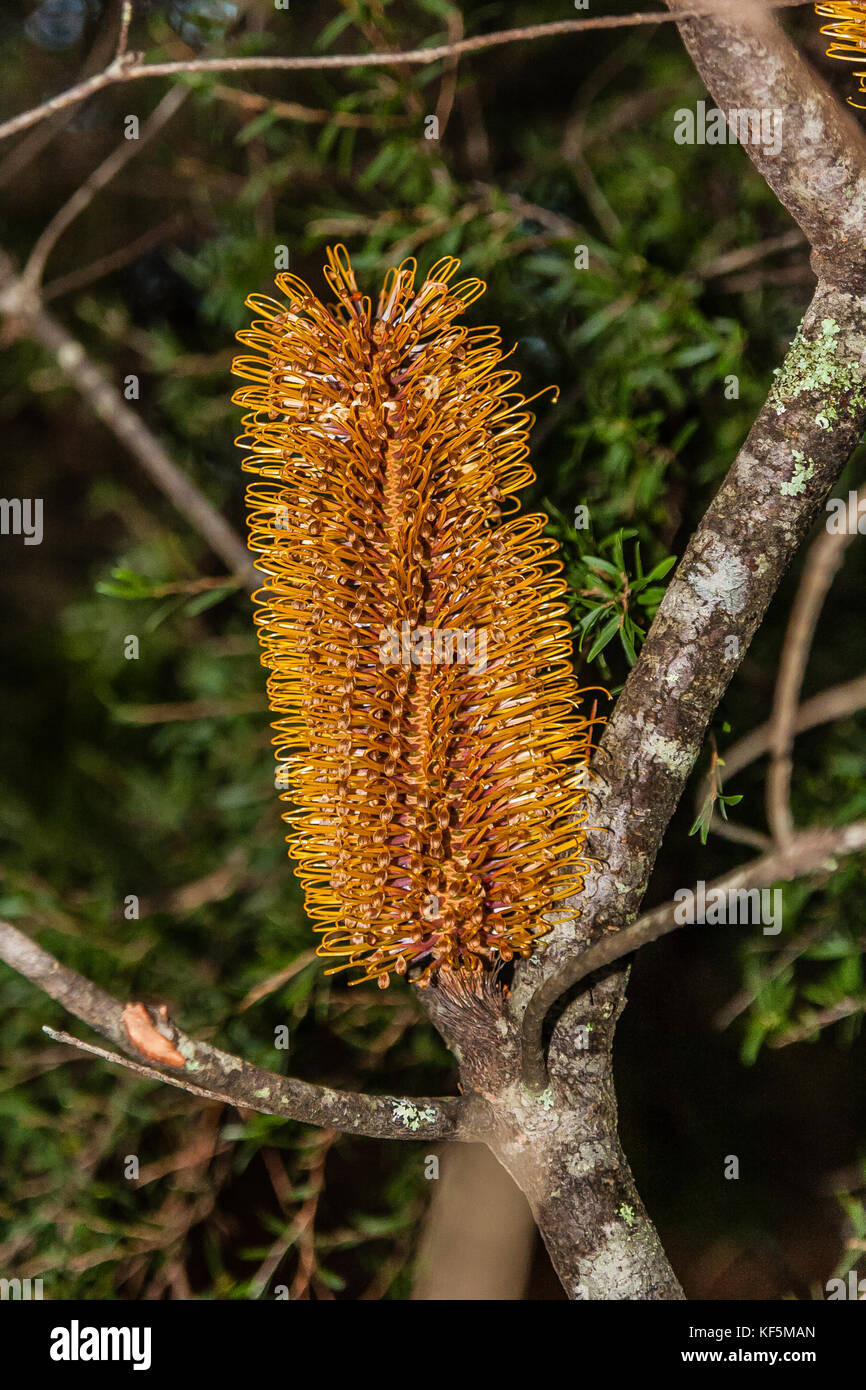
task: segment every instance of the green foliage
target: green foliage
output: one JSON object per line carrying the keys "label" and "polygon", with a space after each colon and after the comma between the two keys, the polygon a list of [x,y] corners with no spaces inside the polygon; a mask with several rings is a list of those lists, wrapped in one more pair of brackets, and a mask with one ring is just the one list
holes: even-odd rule
{"label": "green foliage", "polygon": [[[723,793],[722,770],[725,761],[718,756],[715,746],[715,740],[712,739],[711,765],[708,790],[698,814],[689,831],[689,836],[698,834],[702,845],[706,845],[714,813],[718,812],[723,820],[727,820],[727,807],[738,805],[743,799],[742,795],[727,795]],[[730,725],[724,725],[725,732],[730,732]]]}
{"label": "green foliage", "polygon": [[[639,540],[633,546],[631,564],[627,562],[624,546],[638,535],[634,528],[621,528],[597,543],[589,530],[578,529],[547,499],[545,505],[552,518],[550,529],[559,542],[569,589],[570,603],[575,616],[579,650],[588,664],[597,660],[614,639],[618,639],[628,666],[634,665],[640,645],[665,591],[661,583],[676,562],[676,556],[666,556],[644,574]],[[611,673],[606,659],[599,668],[606,679]]]}

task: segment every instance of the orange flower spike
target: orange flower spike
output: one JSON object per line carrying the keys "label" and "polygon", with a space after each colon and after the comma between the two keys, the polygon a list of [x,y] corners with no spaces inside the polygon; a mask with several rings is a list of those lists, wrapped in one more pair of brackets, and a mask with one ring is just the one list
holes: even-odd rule
{"label": "orange flower spike", "polygon": [[842,61],[864,63],[864,71],[854,73],[860,84],[856,95],[865,97],[863,102],[848,96],[849,104],[859,109],[866,109],[866,3],[861,0],[826,0],[826,3],[815,3],[815,12],[819,17],[831,19],[832,23],[822,26],[820,32],[831,40],[826,51],[827,56]]}
{"label": "orange flower spike", "polygon": [[256,595],[256,620],[268,682],[283,799],[291,803],[289,845],[321,943],[317,951],[385,987],[393,970],[425,983],[440,969],[472,971],[530,953],[560,899],[580,891],[586,870],[580,815],[591,730],[570,665],[571,633],[555,542],[542,536],[546,517],[520,515],[515,494],[535,478],[527,460],[529,415],[494,328],[470,329],[454,322],[485,288],[477,279],[452,284],[459,262],[439,261],[416,290],[414,260],[388,272],[375,308],[359,291],[344,247],[329,251],[325,273],[338,302],[326,309],[295,276],[276,277],[287,304],[254,295],[246,302],[260,317],[237,337],[257,355],[236,358],[232,371],[249,382],[233,399],[248,409],[239,445],[247,450],[249,543],[267,583]]}

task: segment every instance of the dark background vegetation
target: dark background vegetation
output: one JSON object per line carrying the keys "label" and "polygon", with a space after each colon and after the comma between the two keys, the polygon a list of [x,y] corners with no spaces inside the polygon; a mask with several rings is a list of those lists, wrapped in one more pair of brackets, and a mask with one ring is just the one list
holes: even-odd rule
{"label": "dark background vegetation", "polygon": [[[196,79],[182,111],[75,223],[49,259],[50,306],[119,384],[128,372],[141,377],[140,415],[204,492],[241,528],[243,484],[228,370],[247,292],[270,289],[276,244],[319,294],[324,246],[343,239],[369,288],[406,254],[426,265],[452,252],[490,286],[471,316],[501,325],[530,394],[555,381],[562,395],[537,401],[534,506],[545,502],[564,546],[578,619],[587,614],[585,552],[611,556],[621,528],[629,566],[638,540],[646,569],[680,552],[742,441],[802,312],[812,284],[805,242],[763,247],[740,269],[721,258],[788,233],[792,226],[739,147],[676,146],[672,113],[705,96],[672,25],[508,46],[461,62],[453,108],[439,142],[424,140],[424,118],[440,101],[443,66]],[[38,548],[4,537],[0,910],[62,959],[120,996],[166,1001],[185,1028],[263,1065],[332,1084],[411,1093],[453,1088],[451,1060],[402,982],[384,994],[325,978],[285,852],[249,598],[237,586],[160,595],[158,587],[221,574],[221,567],[39,349],[7,333],[0,368],[4,495],[44,498],[46,539]],[[250,1298],[286,1282],[297,1297],[406,1298],[431,1183],[424,1180],[425,1146],[339,1138],[215,1106],[56,1048],[38,1031],[63,1011],[0,966],[1,1143],[0,1274],[41,1276],[51,1298]],[[844,996],[865,999],[859,960],[865,929],[862,862],[850,861],[826,885],[786,889],[783,936],[697,926],[640,953],[615,1053],[623,1135],[641,1191],[690,1298],[812,1298],[859,1254],[866,1144],[863,1037],[855,1017],[795,1045],[773,1047],[792,1024]],[[240,52],[306,53],[407,47],[461,32],[448,0],[292,0],[290,12],[217,0],[139,3],[131,43],[152,58]],[[52,213],[119,141],[126,114],[148,115],[166,86],[150,80],[110,90],[69,113],[40,151],[24,137],[0,147],[0,240],[21,263]],[[2,116],[36,105],[109,57],[119,6],[94,0],[5,3],[0,20]],[[794,808],[801,826],[863,815],[866,716],[800,737]],[[824,614],[804,693],[861,675],[866,577],[862,544],[853,544]],[[788,578],[714,723],[720,750],[767,717],[796,571]],[[738,864],[749,849],[688,834],[696,813],[692,789],[672,825],[647,904]],[[565,0],[470,3],[461,6],[467,34],[575,15]],[[841,91],[850,74],[825,62],[810,5],[785,23]],[[737,778],[738,820],[763,829],[761,766]],[[152,245],[112,274],[64,279],[156,228]],[[225,86],[305,106],[295,119],[235,104]],[[614,639],[586,679],[621,686],[629,659]],[[818,943],[769,981],[779,946],[808,929]],[[746,984],[754,1002],[733,1027],[719,1032],[712,1018]],[[560,1296],[539,1250],[529,1296]],[[571,529],[576,504],[589,505],[592,533]],[[740,1181],[723,1180],[727,1154],[740,1156]],[[124,660],[125,635],[139,635],[140,660]],[[138,1185],[122,1175],[129,1154],[142,1162]],[[274,1050],[275,1027],[290,1027],[291,1050]],[[140,895],[140,919],[124,919],[126,895]],[[574,247],[589,246],[590,269],[574,269]],[[724,398],[727,375],[739,376],[739,399]],[[863,476],[856,457],[838,495]]]}

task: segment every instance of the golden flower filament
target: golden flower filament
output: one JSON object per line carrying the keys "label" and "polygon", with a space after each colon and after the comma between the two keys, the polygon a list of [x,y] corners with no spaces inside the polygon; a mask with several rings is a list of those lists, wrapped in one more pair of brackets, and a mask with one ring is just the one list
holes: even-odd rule
{"label": "golden flower filament", "polygon": [[468,328],[455,322],[485,288],[477,279],[452,284],[459,262],[442,259],[417,288],[413,260],[389,271],[376,305],[359,291],[344,247],[329,251],[325,273],[337,302],[327,307],[293,274],[276,277],[285,302],[254,294],[246,302],[257,317],[238,338],[254,355],[237,357],[232,370],[249,384],[234,394],[244,416],[250,547],[266,580],[254,599],[271,709],[291,850],[324,956],[385,986],[394,970],[426,984],[439,968],[473,971],[529,953],[565,898],[581,890],[585,871],[581,822],[591,722],[580,713],[561,567],[543,515],[522,515],[515,494],[535,478],[527,460],[529,415],[495,328]]}
{"label": "golden flower filament", "polygon": [[[866,4],[851,0],[827,0],[827,3],[815,4],[815,11],[819,17],[832,19],[832,23],[822,26],[820,32],[831,40],[826,51],[828,56],[842,61],[866,63]],[[864,71],[855,73],[860,83],[857,94],[866,97],[866,65]],[[866,101],[860,102],[849,96],[848,103],[860,109],[866,109]]]}

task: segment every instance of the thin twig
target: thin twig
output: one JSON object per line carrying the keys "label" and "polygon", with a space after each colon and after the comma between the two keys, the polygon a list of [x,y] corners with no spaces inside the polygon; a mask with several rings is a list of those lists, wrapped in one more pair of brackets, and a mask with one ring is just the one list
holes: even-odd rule
{"label": "thin twig", "polygon": [[142,127],[136,140],[123,140],[118,146],[87,178],[58,211],[37,240],[20,277],[35,290],[39,287],[47,259],[59,239],[74,221],[91,203],[96,195],[157,135],[176,113],[191,93],[182,86],[175,86],[165,95]]}
{"label": "thin twig", "polygon": [[[0,188],[6,187],[41,154],[42,150],[62,131],[66,129],[76,115],[73,107],[42,124],[40,128],[34,128],[28,137],[17,144],[0,163]],[[92,47],[86,56],[81,71],[83,80],[96,74],[101,74],[107,64],[117,57],[117,40],[113,39],[108,27],[104,26],[97,29]]]}
{"label": "thin twig", "polygon": [[703,280],[715,278],[742,270],[769,256],[779,252],[805,247],[805,240],[802,231],[797,227],[779,235],[767,238],[748,246],[734,249],[716,256],[713,260],[697,266],[696,273]]}
{"label": "thin twig", "polygon": [[[766,804],[767,818],[774,841],[780,844],[788,843],[795,832],[790,803],[793,744],[801,689],[818,620],[826,597],[853,537],[848,532],[832,533],[824,530],[812,544],[806,556],[805,565],[784,638],[769,725],[769,745],[771,758],[766,787]],[[858,503],[866,498],[866,485],[858,495]]]}
{"label": "thin twig", "polygon": [[[711,14],[716,6],[703,4],[681,11],[675,16],[664,13],[638,13],[622,16],[599,16],[527,26],[409,51],[291,57],[263,56],[259,57],[202,59],[145,64],[141,54],[127,52],[120,55],[101,73],[67,90],[41,105],[0,124],[0,140],[23,131],[56,112],[85,100],[107,87],[140,78],[169,77],[195,73],[270,71],[316,71],[389,66],[401,64],[424,64],[503,46],[507,44],[594,30],[608,30],[641,25],[659,25],[683,18]],[[766,0],[769,9],[794,8],[805,0]]]}
{"label": "thin twig", "polygon": [[[354,112],[314,108],[294,102],[267,97],[225,84],[216,84],[212,90],[213,97],[247,111],[260,112],[268,111],[278,118],[306,123],[329,124],[343,128],[366,129],[378,129],[382,127],[384,117]],[[388,129],[409,126],[411,121],[406,117],[389,115],[386,119]]]}
{"label": "thin twig", "polygon": [[263,693],[251,692],[237,697],[216,697],[180,702],[166,702],[155,704],[119,704],[113,708],[114,717],[124,723],[144,725],[218,718],[233,718],[268,708],[268,701]]}
{"label": "thin twig", "polygon": [[[438,135],[440,140],[445,133],[456,95],[459,66],[459,54],[447,59],[443,70],[435,113],[438,121]],[[446,23],[450,43],[457,43],[464,37],[464,22],[462,12],[455,6],[450,6]]]}
{"label": "thin twig", "polygon": [[304,969],[317,960],[315,951],[311,950],[302,953],[290,964],[261,981],[249,991],[237,1006],[237,1011],[242,1012],[277,990],[281,988]]}
{"label": "thin twig", "polygon": [[[142,1005],[124,1008],[115,998],[61,963],[9,923],[0,921],[0,959],[38,986],[80,1020],[123,1050],[124,1056],[88,1044],[65,1033],[45,1029],[55,1039],[195,1095],[263,1113],[370,1137],[413,1139],[477,1139],[486,1121],[486,1105],[477,1096],[409,1098],[337,1091],[265,1070],[182,1033],[161,1009],[148,1013]],[[183,1066],[166,1062],[167,1071],[141,1062],[140,1057],[153,1058],[152,1044],[146,1052],[136,1044],[127,1024],[131,1012],[150,1020],[142,1035],[140,1022],[135,1036],[165,1040],[173,1054],[183,1057]]]}
{"label": "thin twig", "polygon": [[768,1040],[769,1046],[776,1049],[810,1039],[819,1031],[839,1021],[866,1011],[866,1000],[845,997],[835,1004],[806,1017],[782,1034]]}
{"label": "thin twig", "polygon": [[[588,976],[684,925],[677,917],[680,903],[670,902],[641,917],[630,926],[611,932],[568,961],[535,992],[526,1009],[522,1023],[523,1082],[530,1089],[539,1093],[549,1085],[542,1041],[542,1030],[547,1013],[560,997]],[[787,847],[776,849],[707,885],[707,895],[716,890],[752,889],[809,875],[819,870],[836,858],[866,849],[866,820],[838,828],[808,830],[796,835]]]}
{"label": "thin twig", "polygon": [[780,976],[804,954],[822,936],[821,927],[813,923],[789,944],[777,952],[769,968],[762,973],[758,985],[740,990],[717,1012],[713,1019],[713,1026],[721,1032],[728,1027],[747,1009],[753,1004],[764,986]]}
{"label": "thin twig", "polygon": [[188,476],[177,467],[138,413],[130,408],[123,396],[77,340],[47,311],[17,273],[10,257],[0,248],[0,313],[14,323],[17,329],[43,346],[53,357],[73,386],[120,442],[126,446],[155,484],[226,564],[237,579],[246,584],[257,583],[261,577],[255,569],[243,541]]}
{"label": "thin twig", "polygon": [[184,229],[190,221],[187,212],[178,212],[125,245],[107,253],[93,262],[49,281],[42,289],[42,302],[47,303],[57,298],[84,288],[98,280],[134,262]]}
{"label": "thin twig", "polygon": [[120,27],[115,55],[115,61],[122,59],[127,52],[129,31],[133,16],[133,7],[132,0],[123,0],[121,8]]}
{"label": "thin twig", "polygon": [[[866,675],[854,679],[826,689],[799,706],[793,732],[798,734],[823,724],[843,719],[866,707]],[[756,761],[769,750],[771,725],[767,722],[758,726],[726,750],[724,755],[725,781],[726,786],[735,775]],[[695,802],[696,812],[700,810],[709,792],[711,774],[707,773],[699,786]],[[725,835],[732,823],[723,821],[715,814],[710,822],[710,832]],[[770,844],[766,837],[762,837],[762,849]]]}

